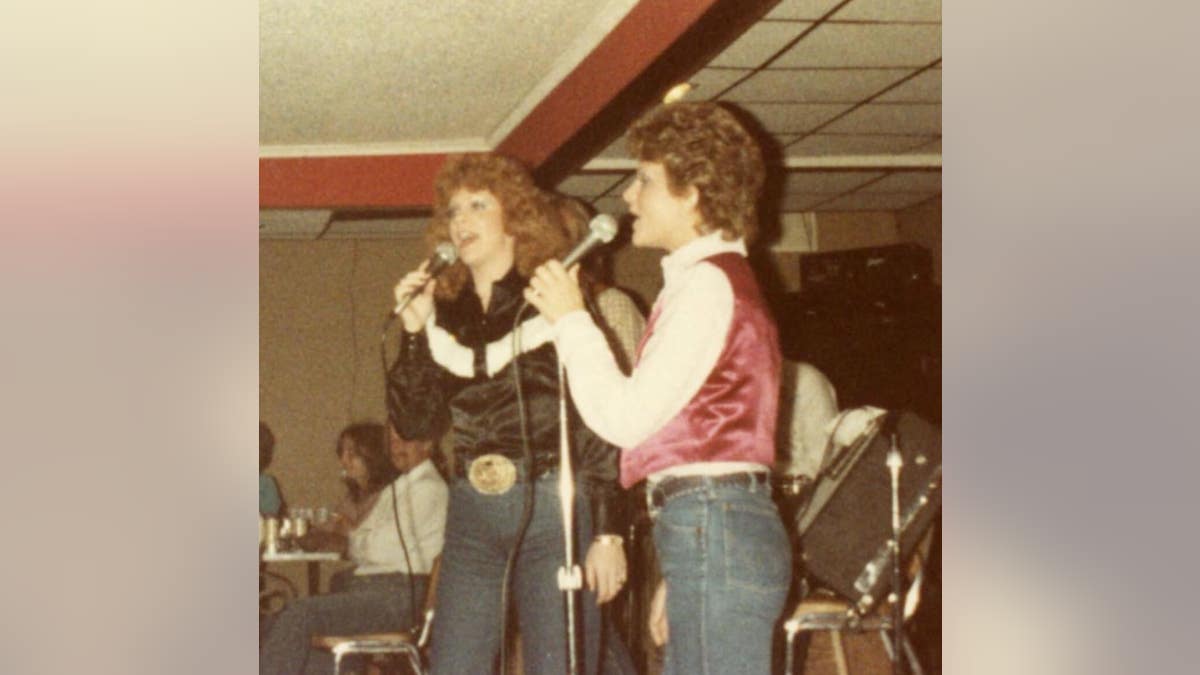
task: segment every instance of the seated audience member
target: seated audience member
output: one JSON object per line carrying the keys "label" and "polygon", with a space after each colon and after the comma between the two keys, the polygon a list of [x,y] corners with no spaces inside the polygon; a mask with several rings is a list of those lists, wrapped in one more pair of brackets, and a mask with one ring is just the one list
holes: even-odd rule
{"label": "seated audience member", "polygon": [[399,473],[384,447],[383,426],[375,423],[354,423],[342,430],[335,448],[335,453],[342,468],[341,477],[346,489],[346,496],[335,506],[329,522],[315,526],[317,532],[331,532],[339,536],[342,547],[346,542],[346,538],[373,509],[382,489],[390,484]]}
{"label": "seated audience member", "polygon": [[785,524],[790,527],[798,511],[809,498],[812,485],[825,460],[831,430],[830,423],[838,414],[836,391],[826,376],[811,364],[784,359],[781,366],[780,408],[776,434],[778,457],[774,470],[780,490],[779,496]]}
{"label": "seated audience member", "polygon": [[259,429],[260,435],[260,466],[259,481],[260,515],[278,517],[283,509],[283,501],[276,479],[266,471],[272,461],[275,442],[274,436],[267,424],[260,421]]}
{"label": "seated audience member", "polygon": [[[283,610],[269,630],[260,650],[260,674],[331,673],[333,655],[310,647],[312,635],[339,635],[396,631],[412,626],[425,595],[432,565],[442,549],[449,489],[429,459],[433,441],[406,441],[393,434],[389,450],[382,448],[382,425],[362,424],[349,427],[339,440],[340,457],[348,455],[346,474],[361,494],[378,484],[384,461],[391,468],[382,475],[400,476],[357,502],[372,504],[347,530],[346,545],[349,558],[357,564],[342,591],[295,600]],[[337,536],[336,532],[326,531],[323,536]]]}

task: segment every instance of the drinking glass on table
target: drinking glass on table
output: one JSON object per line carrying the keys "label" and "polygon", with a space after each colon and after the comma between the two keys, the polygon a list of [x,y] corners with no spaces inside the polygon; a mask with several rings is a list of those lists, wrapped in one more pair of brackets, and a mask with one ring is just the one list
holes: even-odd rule
{"label": "drinking glass on table", "polygon": [[278,532],[279,548],[280,551],[287,551],[292,549],[292,540],[294,532],[293,527],[293,519],[286,516],[281,518]]}

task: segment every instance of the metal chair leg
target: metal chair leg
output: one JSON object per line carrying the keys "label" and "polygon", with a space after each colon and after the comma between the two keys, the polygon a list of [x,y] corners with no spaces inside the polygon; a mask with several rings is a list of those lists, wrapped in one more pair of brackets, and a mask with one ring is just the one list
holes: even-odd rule
{"label": "metal chair leg", "polygon": [[902,643],[903,650],[909,663],[912,675],[925,675],[919,661],[916,657],[915,652],[908,637],[904,636]]}
{"label": "metal chair leg", "polygon": [[841,631],[837,630],[829,631],[832,643],[836,667],[839,675],[849,675],[848,664],[842,641]]}
{"label": "metal chair leg", "polygon": [[796,634],[796,630],[786,630],[786,643],[785,666],[785,671],[786,675],[794,675],[794,662],[795,658],[794,653],[794,639]]}

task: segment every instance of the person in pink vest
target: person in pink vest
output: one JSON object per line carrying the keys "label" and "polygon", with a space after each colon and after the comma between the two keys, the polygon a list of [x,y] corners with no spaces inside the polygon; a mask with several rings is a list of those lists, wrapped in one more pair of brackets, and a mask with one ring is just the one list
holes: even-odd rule
{"label": "person in pink vest", "polygon": [[620,447],[620,481],[625,488],[641,484],[654,525],[653,535],[664,578],[651,608],[650,631],[656,642],[666,644],[664,673],[769,673],[773,627],[782,611],[790,579],[791,557],[788,539],[770,492],[770,469],[774,461],[781,359],[776,329],[748,262],[746,244],[756,235],[756,204],[765,176],[761,150],[731,111],[714,102],[681,102],[658,107],[636,122],[627,135],[629,150],[638,161],[637,175],[623,196],[634,216],[632,244],[668,251],[662,262],[664,285],[655,302],[630,375],[621,373],[602,334],[583,307],[575,270],[552,260],[537,269],[524,295],[553,325],[555,344],[567,372],[568,387],[585,423],[604,439]]}

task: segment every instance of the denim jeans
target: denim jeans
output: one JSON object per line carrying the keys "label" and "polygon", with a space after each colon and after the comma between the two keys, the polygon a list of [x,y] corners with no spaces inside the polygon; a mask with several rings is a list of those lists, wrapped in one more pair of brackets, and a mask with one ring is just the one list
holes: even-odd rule
{"label": "denim jeans", "polygon": [[[436,675],[492,674],[500,646],[502,581],[508,556],[514,545],[528,484],[521,480],[503,495],[481,495],[463,478],[451,484],[444,546],[430,646],[432,672]],[[565,597],[557,583],[558,569],[564,565],[564,542],[557,471],[551,471],[534,481],[534,510],[515,565],[509,594],[516,611],[521,636],[524,673],[558,675],[568,671]],[[593,593],[580,592],[576,615],[580,616],[578,639],[583,651],[581,673],[595,673],[600,620]],[[585,493],[577,482],[575,507],[576,561],[581,567],[586,550],[579,545],[591,542],[592,522]]]}
{"label": "denim jeans", "polygon": [[791,548],[768,486],[716,486],[707,481],[703,484],[675,495],[649,513],[654,520],[654,539],[667,589],[668,639],[664,663],[664,675],[767,675],[770,671],[773,632],[782,611],[791,576]]}
{"label": "denim jeans", "polygon": [[[313,649],[310,645],[312,635],[340,635],[397,631],[412,627],[413,608],[410,598],[409,576],[402,574],[351,575],[344,591],[295,599],[274,619],[260,648],[260,675],[330,674],[333,670],[333,656],[327,651]],[[418,600],[418,612],[427,587],[428,575],[417,575],[413,579]]]}

